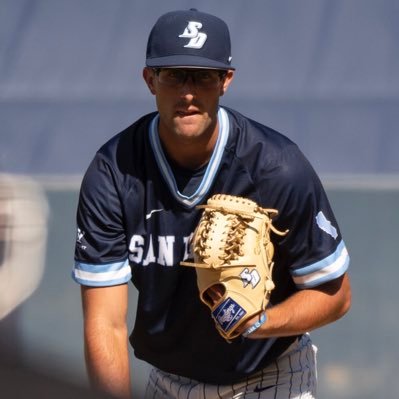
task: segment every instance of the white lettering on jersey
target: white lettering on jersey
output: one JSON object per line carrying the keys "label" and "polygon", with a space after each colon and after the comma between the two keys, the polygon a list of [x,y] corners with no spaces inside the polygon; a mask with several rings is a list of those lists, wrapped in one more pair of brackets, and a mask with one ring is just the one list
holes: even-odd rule
{"label": "white lettering on jersey", "polygon": [[129,258],[131,260],[135,262],[140,263],[143,258],[143,251],[144,239],[142,236],[138,235],[133,235],[130,241],[129,248],[130,253]]}
{"label": "white lettering on jersey", "polygon": [[173,253],[175,238],[174,236],[159,236],[158,238],[159,246],[158,263],[164,266],[173,266],[174,260]]}
{"label": "white lettering on jersey", "polygon": [[[154,237],[149,234],[148,241],[148,245],[146,245],[146,240],[144,236],[138,235],[133,235],[129,244],[129,260],[138,264],[142,264],[143,266],[147,266],[152,263],[157,263],[163,266],[173,266],[182,260],[192,258],[190,247],[190,243],[192,239],[193,233],[189,234],[191,235],[178,240],[178,243],[176,247],[176,236],[160,236]],[[179,254],[183,253],[183,258],[176,260],[175,257],[175,249]],[[148,248],[145,253],[144,248]]]}
{"label": "white lettering on jersey", "polygon": [[201,49],[206,41],[208,36],[204,33],[199,31],[202,27],[202,23],[194,21],[189,21],[187,26],[184,31],[181,35],[178,36],[181,38],[188,38],[191,40],[184,47],[188,48]]}
{"label": "white lettering on jersey", "polygon": [[152,235],[150,235],[149,245],[146,257],[145,258],[143,261],[143,266],[146,266],[151,263],[155,263],[156,262],[156,258],[154,254],[153,243],[152,239]]}
{"label": "white lettering on jersey", "polygon": [[191,243],[193,235],[193,232],[190,236],[186,237],[184,237],[184,241],[185,249],[184,253],[183,260],[185,260],[189,259],[193,257],[191,249]]}
{"label": "white lettering on jersey", "polygon": [[320,229],[330,235],[335,239],[336,239],[338,235],[337,230],[325,216],[321,211],[317,214],[316,218],[316,222]]}

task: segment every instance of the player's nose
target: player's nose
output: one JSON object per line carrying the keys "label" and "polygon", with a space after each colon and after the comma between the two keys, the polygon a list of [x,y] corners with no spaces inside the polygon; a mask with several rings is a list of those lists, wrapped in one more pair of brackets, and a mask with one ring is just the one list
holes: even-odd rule
{"label": "player's nose", "polygon": [[179,91],[180,89],[180,94],[183,96],[192,96],[194,97],[196,93],[196,85],[194,80],[192,76],[188,75],[181,85]]}

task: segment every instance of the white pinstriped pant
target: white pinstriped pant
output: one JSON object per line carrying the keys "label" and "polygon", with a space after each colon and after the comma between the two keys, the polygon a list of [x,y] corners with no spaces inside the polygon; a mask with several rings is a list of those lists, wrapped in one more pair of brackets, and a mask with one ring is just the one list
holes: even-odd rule
{"label": "white pinstriped pant", "polygon": [[317,379],[316,358],[317,349],[312,343],[308,334],[305,334],[300,340],[296,340],[276,361],[247,380],[233,385],[219,385],[207,384],[186,378],[167,373],[157,369],[153,369],[150,375],[144,399],[316,399],[316,393]]}

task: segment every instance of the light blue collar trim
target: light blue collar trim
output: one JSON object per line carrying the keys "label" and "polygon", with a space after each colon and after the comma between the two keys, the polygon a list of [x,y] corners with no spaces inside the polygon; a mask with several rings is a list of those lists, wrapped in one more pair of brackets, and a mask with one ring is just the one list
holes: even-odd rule
{"label": "light blue collar trim", "polygon": [[224,151],[229,135],[229,121],[227,113],[224,109],[220,107],[218,113],[219,132],[216,144],[212,155],[203,178],[197,190],[190,196],[186,196],[179,192],[173,173],[163,151],[158,132],[158,127],[159,115],[157,114],[150,123],[149,135],[151,146],[155,156],[156,161],[163,177],[171,192],[175,199],[186,207],[193,207],[203,200],[213,182],[219,168]]}

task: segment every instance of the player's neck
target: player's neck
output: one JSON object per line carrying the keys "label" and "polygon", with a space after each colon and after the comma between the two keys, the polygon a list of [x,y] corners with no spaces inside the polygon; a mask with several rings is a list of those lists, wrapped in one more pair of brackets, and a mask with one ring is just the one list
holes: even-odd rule
{"label": "player's neck", "polygon": [[206,164],[211,158],[218,136],[218,125],[217,123],[210,133],[195,137],[190,137],[171,135],[162,135],[160,131],[161,142],[164,150],[171,159],[179,166],[188,169],[197,169]]}
{"label": "player's neck", "polygon": [[[206,164],[211,158],[214,146],[209,146],[209,148],[201,148],[200,149],[198,145],[188,144],[187,143],[182,146],[174,146],[171,149],[168,145],[164,145],[164,151],[166,151],[168,155],[177,165],[186,169],[197,169]],[[180,152],[175,150],[180,147]]]}

